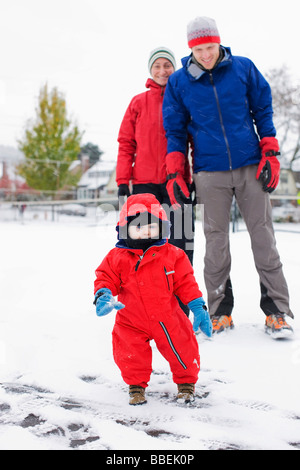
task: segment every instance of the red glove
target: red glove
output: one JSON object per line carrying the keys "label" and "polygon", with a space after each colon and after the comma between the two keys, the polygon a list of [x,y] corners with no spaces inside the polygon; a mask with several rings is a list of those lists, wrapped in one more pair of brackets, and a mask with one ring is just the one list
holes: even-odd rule
{"label": "red glove", "polygon": [[260,146],[262,154],[262,157],[258,167],[256,178],[262,182],[264,192],[272,193],[276,188],[279,182],[280,172],[280,163],[276,157],[280,154],[278,140],[274,137],[264,137],[260,142]]}
{"label": "red glove", "polygon": [[191,203],[190,196],[190,192],[185,181],[183,176],[185,173],[185,163],[186,159],[185,155],[179,152],[173,152],[168,154],[166,160],[168,177],[167,175],[167,190],[170,200],[171,204],[175,209],[179,209],[181,207],[185,204]]}
{"label": "red glove", "polygon": [[176,174],[171,174],[167,176],[167,190],[170,200],[171,204],[175,209],[179,209],[181,207],[185,204],[191,203],[190,197],[190,193],[184,180],[181,174],[175,173]]}

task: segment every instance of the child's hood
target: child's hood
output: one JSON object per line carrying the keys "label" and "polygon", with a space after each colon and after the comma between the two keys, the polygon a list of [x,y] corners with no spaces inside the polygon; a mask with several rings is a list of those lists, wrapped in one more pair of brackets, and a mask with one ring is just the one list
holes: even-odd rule
{"label": "child's hood", "polygon": [[129,217],[130,218],[146,212],[152,215],[161,220],[165,228],[164,233],[167,234],[167,238],[169,238],[170,230],[170,223],[168,219],[167,215],[164,209],[154,195],[146,193],[130,196],[125,203],[122,208],[120,214],[119,221],[117,225],[117,230],[119,234],[120,227],[125,227],[128,222]]}
{"label": "child's hood", "polygon": [[163,221],[168,221],[167,214],[154,195],[146,193],[143,194],[133,195],[129,197],[123,206],[120,215],[118,226],[124,226],[127,224],[128,218],[147,212]]}

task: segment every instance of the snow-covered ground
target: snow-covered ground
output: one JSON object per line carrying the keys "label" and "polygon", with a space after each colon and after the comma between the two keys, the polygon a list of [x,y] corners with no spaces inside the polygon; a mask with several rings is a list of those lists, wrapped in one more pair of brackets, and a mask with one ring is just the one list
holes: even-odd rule
{"label": "snow-covered ground", "polygon": [[[34,218],[21,224],[18,220],[0,221],[0,449],[41,449],[158,450],[257,449],[300,449],[300,354],[299,233],[277,231],[277,241],[290,291],[295,320],[291,322],[295,332],[293,341],[274,341],[264,333],[264,316],[259,307],[259,284],[253,261],[247,231],[240,231],[230,236],[233,259],[232,278],[235,293],[234,330],[209,340],[198,334],[202,368],[196,389],[197,397],[193,404],[184,406],[175,402],[176,387],[172,382],[168,364],[157,351],[154,342],[153,375],[147,392],[148,404],[138,407],[129,406],[127,389],[112,358],[111,333],[114,321],[114,313],[98,319],[93,304],[94,270],[115,242],[116,234],[113,224],[98,226],[95,221],[67,216],[58,223],[44,218]],[[202,275],[204,243],[201,225],[197,222],[195,270],[200,287],[205,292]]]}

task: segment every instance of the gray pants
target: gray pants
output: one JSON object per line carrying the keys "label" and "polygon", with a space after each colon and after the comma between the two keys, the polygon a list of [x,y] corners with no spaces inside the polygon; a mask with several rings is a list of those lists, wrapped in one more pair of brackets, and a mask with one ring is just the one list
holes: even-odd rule
{"label": "gray pants", "polygon": [[206,242],[206,249],[204,275],[208,298],[209,311],[211,315],[230,315],[232,311],[234,302],[232,287],[230,278],[231,264],[229,237],[230,216],[233,196],[235,197],[251,238],[252,249],[256,268],[260,278],[261,296],[260,306],[266,315],[274,313],[284,313],[294,317],[289,306],[289,296],[287,284],[283,274],[281,261],[277,250],[272,221],[272,211],[269,194],[262,191],[261,183],[256,180],[257,165],[253,165],[231,171],[221,172],[200,172],[194,175],[194,180],[196,187],[197,203],[204,205],[204,218],[203,223]]}

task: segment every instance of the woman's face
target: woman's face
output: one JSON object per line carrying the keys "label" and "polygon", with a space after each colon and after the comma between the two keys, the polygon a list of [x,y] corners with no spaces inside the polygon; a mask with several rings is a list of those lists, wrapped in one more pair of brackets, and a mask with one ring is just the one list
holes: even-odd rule
{"label": "woman's face", "polygon": [[154,81],[161,86],[166,86],[169,77],[175,70],[172,64],[169,60],[162,58],[158,58],[153,64],[151,70],[151,74]]}

